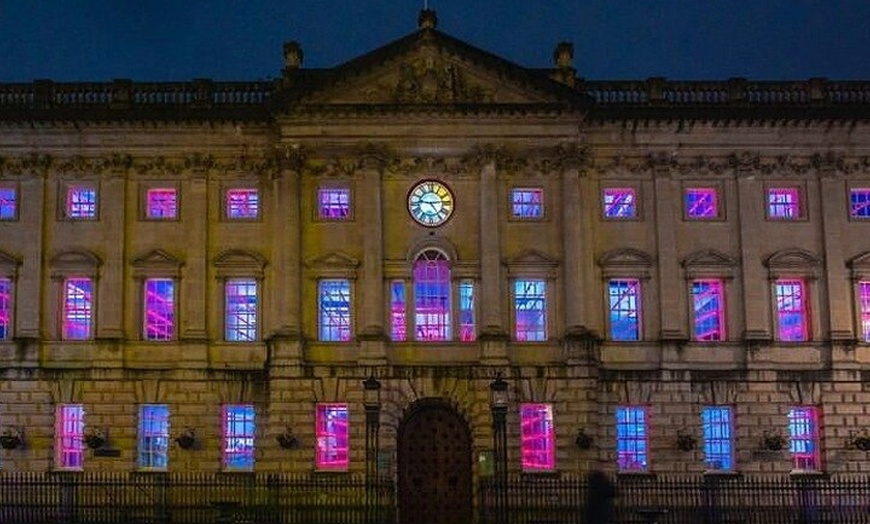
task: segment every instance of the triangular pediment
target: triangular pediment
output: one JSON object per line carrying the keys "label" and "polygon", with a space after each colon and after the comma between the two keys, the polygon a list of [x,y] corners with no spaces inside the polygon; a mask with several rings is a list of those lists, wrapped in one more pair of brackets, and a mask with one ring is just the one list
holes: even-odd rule
{"label": "triangular pediment", "polygon": [[417,106],[421,105],[532,106],[582,107],[588,101],[581,93],[548,77],[550,71],[525,68],[433,29],[423,29],[330,70],[299,70],[287,94],[294,106]]}
{"label": "triangular pediment", "polygon": [[796,249],[790,250],[782,250],[773,254],[766,260],[765,265],[769,268],[780,268],[778,269],[817,267],[821,265],[821,260],[816,256],[808,251]]}
{"label": "triangular pediment", "polygon": [[305,263],[308,267],[316,270],[339,269],[345,269],[349,270],[358,268],[360,261],[343,252],[333,252],[322,256],[310,259]]}
{"label": "triangular pediment", "polygon": [[521,252],[505,261],[505,264],[509,266],[523,266],[527,267],[531,266],[544,267],[553,267],[558,266],[558,260],[539,251],[534,249],[529,249]]}
{"label": "triangular pediment", "polygon": [[691,267],[731,267],[737,265],[737,260],[718,251],[710,249],[708,250],[697,251],[687,256],[683,261],[683,266],[688,268]]}
{"label": "triangular pediment", "polygon": [[132,262],[132,266],[139,268],[170,267],[177,268],[184,264],[180,260],[163,250],[157,249],[143,254],[135,258]]}

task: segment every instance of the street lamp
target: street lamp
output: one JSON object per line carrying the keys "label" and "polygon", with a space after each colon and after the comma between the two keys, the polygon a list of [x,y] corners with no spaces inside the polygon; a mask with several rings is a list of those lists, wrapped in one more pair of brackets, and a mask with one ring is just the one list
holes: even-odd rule
{"label": "street lamp", "polygon": [[493,439],[495,470],[495,502],[496,522],[500,523],[505,522],[506,512],[507,466],[507,451],[506,418],[508,403],[508,383],[502,378],[502,374],[500,371],[490,385],[490,404],[493,421]]}
{"label": "street lamp", "polygon": [[377,509],[379,505],[379,491],[376,485],[379,475],[378,469],[379,431],[379,423],[381,404],[381,383],[371,374],[366,380],[362,381],[363,388],[363,402],[365,410],[366,438],[365,437],[366,483],[367,522],[377,522]]}

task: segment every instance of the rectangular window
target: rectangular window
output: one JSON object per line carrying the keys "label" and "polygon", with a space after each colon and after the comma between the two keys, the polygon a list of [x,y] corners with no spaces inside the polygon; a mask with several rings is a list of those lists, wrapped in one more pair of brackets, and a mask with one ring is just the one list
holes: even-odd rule
{"label": "rectangular window", "polygon": [[405,283],[401,280],[395,280],[390,283],[391,297],[390,309],[391,327],[391,339],[394,341],[405,341],[407,336],[406,331],[406,304]]}
{"label": "rectangular window", "polygon": [[794,470],[820,471],[820,450],[819,443],[820,427],[818,417],[818,408],[803,406],[791,409],[788,414],[789,424],[789,444]]}
{"label": "rectangular window", "polygon": [[796,188],[769,188],[767,193],[768,217],[772,219],[794,220],[800,218],[800,191]]}
{"label": "rectangular window", "polygon": [[555,436],[553,422],[552,406],[548,404],[521,404],[521,441],[522,467],[524,471],[550,471],[555,469]]}
{"label": "rectangular window", "polygon": [[625,406],[617,408],[616,418],[617,442],[617,459],[619,472],[642,472],[648,470],[648,417],[646,408],[637,406]]}
{"label": "rectangular window", "polygon": [[733,420],[731,407],[725,406],[707,406],[702,408],[703,444],[705,466],[708,470],[729,471],[733,469],[733,457],[734,453],[733,444]]}
{"label": "rectangular window", "polygon": [[166,341],[173,340],[175,331],[175,307],[174,280],[167,278],[150,278],[145,280],[144,287],[144,316],[143,335],[145,340],[152,341]]}
{"label": "rectangular window", "polygon": [[516,188],[512,190],[511,200],[512,202],[512,216],[516,218],[535,219],[539,219],[543,217],[543,190],[539,188]]}
{"label": "rectangular window", "polygon": [[515,336],[516,341],[547,341],[546,304],[546,281],[538,279],[519,279],[514,282]]}
{"label": "rectangular window", "polygon": [[252,470],[254,466],[255,411],[253,405],[228,405],[223,407],[223,467],[227,470]]}
{"label": "rectangular window", "polygon": [[725,341],[725,327],[724,288],[722,280],[713,280],[704,279],[692,281],[693,340],[700,341]]}
{"label": "rectangular window", "polygon": [[8,340],[11,338],[12,316],[12,281],[8,278],[0,278],[0,340]]}
{"label": "rectangular window", "polygon": [[252,342],[257,340],[258,294],[257,283],[256,279],[228,279],[225,284],[225,340],[236,342]]}
{"label": "rectangular window", "polygon": [[465,342],[476,341],[475,298],[474,291],[474,281],[470,280],[460,280],[459,288],[460,340]]}
{"label": "rectangular window", "polygon": [[0,220],[15,220],[17,217],[17,196],[15,187],[0,187]]}
{"label": "rectangular window", "polygon": [[604,217],[609,218],[633,218],[637,216],[636,195],[634,188],[605,188],[603,195],[603,205]]}
{"label": "rectangular window", "polygon": [[97,193],[95,187],[77,186],[69,186],[67,189],[66,214],[67,218],[78,219],[89,219],[96,218],[97,208]]}
{"label": "rectangular window", "polygon": [[865,280],[858,283],[859,303],[860,307],[862,340],[865,342],[870,342],[870,281]]}
{"label": "rectangular window", "polygon": [[636,279],[613,279],[608,282],[608,297],[611,339],[615,341],[640,341],[640,281]]}
{"label": "rectangular window", "polygon": [[84,409],[82,405],[74,404],[63,404],[56,407],[55,448],[55,464],[58,468],[67,469],[82,469],[83,463],[84,447],[83,443],[84,431]]}
{"label": "rectangular window", "polygon": [[349,441],[348,408],[346,404],[318,404],[316,411],[316,436],[317,440],[316,459],[316,467],[320,469],[345,470],[349,467]]}
{"label": "rectangular window", "polygon": [[850,216],[853,218],[858,218],[863,219],[870,218],[870,188],[854,188],[850,190]]}
{"label": "rectangular window", "polygon": [[146,404],[140,406],[139,414],[137,467],[145,469],[165,470],[168,466],[169,440],[169,407],[164,404]]}
{"label": "rectangular window", "polygon": [[63,340],[89,340],[92,336],[93,302],[92,282],[90,278],[68,278],[64,281],[63,302],[62,335]]}
{"label": "rectangular window", "polygon": [[319,340],[329,342],[347,342],[351,340],[351,310],[350,281],[344,279],[338,280],[319,280]]}
{"label": "rectangular window", "polygon": [[416,340],[421,341],[443,341],[450,340],[452,336],[451,323],[451,278],[449,262],[440,254],[433,259],[419,259],[414,266],[415,330]]}
{"label": "rectangular window", "polygon": [[775,281],[775,293],[777,320],[778,340],[785,341],[806,341],[808,337],[808,325],[807,304],[805,294],[805,284],[803,280],[779,279]]}
{"label": "rectangular window", "polygon": [[688,188],[685,192],[685,209],[686,217],[692,219],[704,219],[717,218],[719,214],[717,189],[713,188]]}
{"label": "rectangular window", "polygon": [[175,219],[177,216],[177,198],[176,189],[172,188],[153,188],[147,190],[146,199],[146,218],[159,220],[162,219]]}
{"label": "rectangular window", "polygon": [[350,190],[346,188],[322,188],[318,190],[318,214],[319,218],[327,220],[342,220],[350,217]]}
{"label": "rectangular window", "polygon": [[225,195],[225,214],[227,219],[256,219],[259,215],[259,193],[257,189],[251,188],[234,188],[226,190]]}

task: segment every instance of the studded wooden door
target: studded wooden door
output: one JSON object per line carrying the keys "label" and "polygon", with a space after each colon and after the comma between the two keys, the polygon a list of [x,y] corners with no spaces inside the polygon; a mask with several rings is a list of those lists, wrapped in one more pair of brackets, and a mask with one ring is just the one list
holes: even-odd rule
{"label": "studded wooden door", "polygon": [[398,439],[398,463],[399,517],[400,524],[470,524],[472,520],[472,465],[470,432],[466,422],[448,404],[422,401],[421,405],[409,413],[399,426]]}

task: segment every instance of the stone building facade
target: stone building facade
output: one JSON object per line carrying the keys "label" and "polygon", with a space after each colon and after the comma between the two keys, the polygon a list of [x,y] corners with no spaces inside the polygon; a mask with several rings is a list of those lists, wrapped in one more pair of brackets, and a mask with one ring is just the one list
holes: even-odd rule
{"label": "stone building facade", "polygon": [[[575,74],[571,45],[559,44],[552,69],[526,69],[437,31],[433,12],[423,12],[417,32],[332,69],[305,69],[299,44],[286,44],[284,74],[275,82],[234,82],[62,84],[45,81],[0,85],[0,276],[6,284],[0,359],[0,429],[23,432],[24,446],[0,452],[2,470],[59,470],[58,406],[82,406],[84,432],[100,429],[114,453],[85,452],[74,469],[139,470],[143,404],[167,406],[170,438],[191,427],[197,436],[194,448],[167,447],[168,470],[220,471],[226,468],[224,405],[254,406],[253,471],[318,472],[318,405],[345,405],[349,443],[348,472],[365,469],[364,380],[372,376],[381,383],[377,467],[404,488],[437,502],[438,485],[455,489],[470,506],[477,481],[492,472],[493,430],[490,386],[499,375],[508,383],[507,466],[510,471],[583,472],[594,466],[641,473],[703,474],[719,468],[708,459],[710,439],[726,447],[731,471],[746,473],[870,472],[870,456],[855,445],[870,427],[870,216],[870,84],[859,82],[759,82],[589,81]],[[253,285],[251,341],[228,340],[229,282]],[[146,330],[152,310],[148,282],[171,283],[162,335]],[[549,412],[553,419],[521,434],[523,406]],[[702,330],[702,295],[713,283],[714,334]],[[172,210],[153,216],[152,192],[170,191]],[[434,200],[421,186],[427,180],[450,190],[450,201]],[[69,281],[86,281],[87,298],[74,302]],[[726,407],[724,424],[704,417],[710,407]],[[762,444],[778,435],[786,439],[784,451],[773,452]],[[289,431],[295,436],[293,449],[282,449],[275,437]],[[83,337],[71,331],[77,317],[88,325]],[[230,197],[257,211],[231,208]]]}

